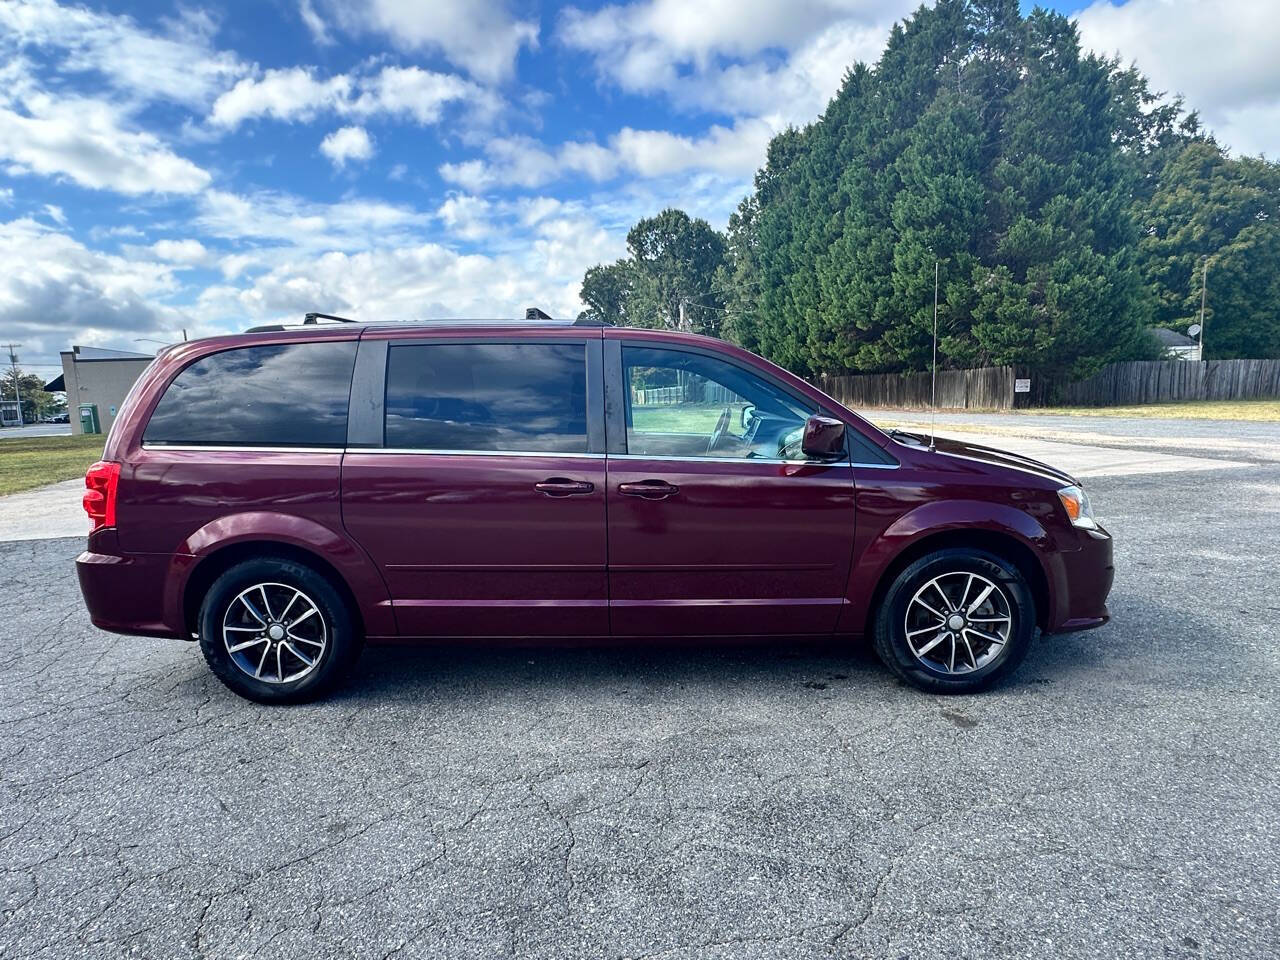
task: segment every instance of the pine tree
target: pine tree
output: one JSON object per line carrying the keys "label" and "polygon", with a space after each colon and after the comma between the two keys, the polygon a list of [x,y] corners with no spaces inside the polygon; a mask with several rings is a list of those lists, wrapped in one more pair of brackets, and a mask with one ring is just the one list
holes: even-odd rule
{"label": "pine tree", "polygon": [[[593,309],[611,311],[628,322],[672,323],[673,305],[692,288],[723,309],[723,333],[801,374],[924,369],[930,357],[934,263],[942,275],[939,357],[945,365],[1031,364],[1079,376],[1110,361],[1158,355],[1146,328],[1153,322],[1184,329],[1198,309],[1203,263],[1210,261],[1209,355],[1276,355],[1280,350],[1276,257],[1280,216],[1280,168],[1263,160],[1227,158],[1178,99],[1165,100],[1135,68],[1082,52],[1076,28],[1067,18],[1038,8],[1024,18],[1018,0],[939,0],[894,26],[876,65],[854,64],[820,118],[803,129],[788,129],[774,139],[749,195],[731,218],[723,246],[667,242],[659,254],[630,236],[631,259],[589,271],[583,295]],[[690,226],[670,211],[643,224],[645,234],[687,238]],[[698,262],[688,275],[668,252],[678,249]]]}

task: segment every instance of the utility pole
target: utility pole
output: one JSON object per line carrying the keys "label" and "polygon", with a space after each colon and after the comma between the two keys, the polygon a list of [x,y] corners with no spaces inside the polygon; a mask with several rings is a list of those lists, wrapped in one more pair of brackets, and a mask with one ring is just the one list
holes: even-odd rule
{"label": "utility pole", "polygon": [[1210,258],[1206,257],[1203,265],[1202,276],[1202,298],[1200,310],[1200,327],[1198,337],[1199,341],[1198,350],[1198,361],[1203,362],[1204,358],[1203,353],[1203,346],[1205,319],[1205,311],[1207,295],[1207,270]]}
{"label": "utility pole", "polygon": [[936,450],[936,391],[937,357],[938,305],[938,295],[940,262],[935,260],[935,283],[933,313],[933,330],[931,396],[930,452]]}
{"label": "utility pole", "polygon": [[18,416],[18,423],[19,427],[24,426],[24,422],[21,405],[20,386],[20,373],[18,367],[18,358],[15,351],[21,344],[8,343],[9,359],[11,364],[15,397],[17,402]]}
{"label": "utility pole", "polygon": [[679,301],[679,330],[685,333],[688,329],[686,311],[687,300],[682,297]]}

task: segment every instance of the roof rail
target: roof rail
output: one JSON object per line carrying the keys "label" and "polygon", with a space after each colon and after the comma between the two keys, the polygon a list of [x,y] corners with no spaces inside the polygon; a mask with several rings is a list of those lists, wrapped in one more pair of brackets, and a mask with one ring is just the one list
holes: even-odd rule
{"label": "roof rail", "polygon": [[449,319],[382,321],[360,321],[338,316],[314,312],[307,312],[301,324],[274,323],[254,326],[246,330],[247,333],[278,332],[323,326],[322,321],[338,324],[351,324],[366,327],[388,326],[397,324],[427,326],[520,326],[531,325],[591,327],[613,326],[609,322],[596,318],[581,316],[575,319],[555,319],[536,307],[526,308],[524,319]]}

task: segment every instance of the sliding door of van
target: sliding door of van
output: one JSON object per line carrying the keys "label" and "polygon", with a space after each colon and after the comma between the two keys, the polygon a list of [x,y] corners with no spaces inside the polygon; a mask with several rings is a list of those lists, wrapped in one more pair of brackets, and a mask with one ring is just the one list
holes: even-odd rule
{"label": "sliding door of van", "polygon": [[605,472],[599,332],[540,331],[459,337],[455,329],[445,335],[405,340],[364,338],[353,393],[353,428],[342,470],[342,508],[346,528],[373,557],[387,581],[400,633],[406,636],[579,636],[608,634]]}

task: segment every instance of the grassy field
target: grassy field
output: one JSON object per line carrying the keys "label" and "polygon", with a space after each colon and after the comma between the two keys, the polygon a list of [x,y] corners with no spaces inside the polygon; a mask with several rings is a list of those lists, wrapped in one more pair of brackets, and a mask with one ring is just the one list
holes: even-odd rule
{"label": "grassy field", "polygon": [[[944,421],[948,416],[963,417],[969,414],[996,413],[1030,417],[1045,416],[1122,417],[1172,419],[1189,419],[1280,422],[1280,400],[1276,399],[1229,401],[1185,401],[1109,407],[1073,407],[1039,408],[1018,410],[950,409],[937,411],[939,420]],[[901,417],[901,411],[867,408],[857,410],[873,422],[888,424],[908,422]],[[927,410],[914,411],[910,423],[929,416]]]}
{"label": "grassy field", "polygon": [[[638,431],[652,433],[683,433],[710,436],[720,415],[724,409],[724,405],[658,405],[646,406],[636,405],[632,407],[633,428]],[[730,429],[736,433],[741,431],[740,420],[742,404],[733,406]]]}
{"label": "grassy field", "polygon": [[88,466],[100,458],[105,440],[104,435],[39,437],[6,439],[0,433],[0,495],[11,494],[56,482],[81,477]]}
{"label": "grassy field", "polygon": [[1031,414],[1085,416],[1094,416],[1210,419],[1253,421],[1280,421],[1280,399],[1216,401],[1185,401],[1128,406],[1075,408],[1070,407],[1015,411]]}

